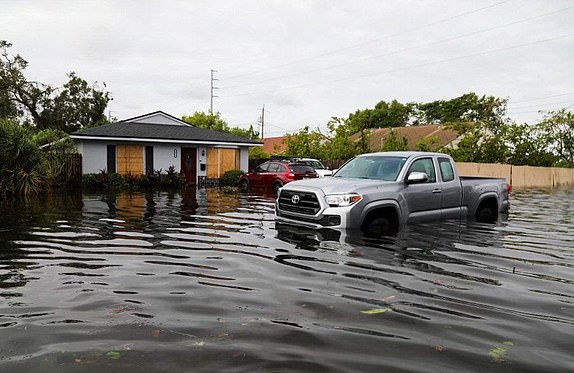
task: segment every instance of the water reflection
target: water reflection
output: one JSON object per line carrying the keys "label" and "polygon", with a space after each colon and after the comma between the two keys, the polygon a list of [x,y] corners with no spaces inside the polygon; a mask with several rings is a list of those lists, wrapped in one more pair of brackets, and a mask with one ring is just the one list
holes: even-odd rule
{"label": "water reflection", "polygon": [[[405,227],[396,237],[370,238],[353,231],[311,230],[275,224],[273,197],[190,188],[180,192],[57,195],[32,202],[3,202],[0,223],[0,327],[4,335],[0,345],[0,368],[7,371],[65,371],[114,369],[128,371],[240,370],[245,371],[407,371],[466,370],[566,371],[574,364],[570,349],[574,318],[572,227],[574,212],[572,191],[514,193],[510,220],[496,224],[452,221]],[[495,362],[488,352],[504,350],[503,359]],[[105,356],[110,350],[121,355],[117,360]]]}

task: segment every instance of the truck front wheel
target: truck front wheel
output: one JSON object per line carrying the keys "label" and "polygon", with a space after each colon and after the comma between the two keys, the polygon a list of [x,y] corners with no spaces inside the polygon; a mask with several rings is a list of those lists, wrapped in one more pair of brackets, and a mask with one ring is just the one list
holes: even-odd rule
{"label": "truck front wheel", "polygon": [[399,229],[399,224],[398,217],[394,209],[389,208],[370,212],[365,219],[361,227],[363,232],[366,236],[373,237],[396,235]]}

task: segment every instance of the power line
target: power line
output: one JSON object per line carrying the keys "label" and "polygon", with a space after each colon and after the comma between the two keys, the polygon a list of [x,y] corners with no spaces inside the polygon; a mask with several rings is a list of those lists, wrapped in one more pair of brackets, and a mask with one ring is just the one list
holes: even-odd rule
{"label": "power line", "polygon": [[565,96],[569,95],[574,94],[574,92],[567,92],[569,93],[558,94],[549,96],[541,97],[526,100],[516,101],[512,101],[511,99],[512,104],[516,104],[520,103],[529,102],[547,99],[548,98],[553,98],[558,97]]}
{"label": "power line", "polygon": [[505,0],[500,2],[462,13],[457,14],[453,16],[444,18],[439,20],[413,28],[387,35],[364,42],[342,48],[333,49],[314,56],[311,56],[281,64],[271,67],[254,71],[248,73],[233,75],[226,79],[231,80],[236,79],[241,77],[253,75],[253,74],[284,67],[299,63],[300,62],[314,59],[334,54],[368,45],[382,40],[391,38],[430,27],[462,17],[504,4],[512,0]]}
{"label": "power line", "polygon": [[360,61],[364,61],[375,58],[389,57],[389,56],[404,52],[441,44],[448,42],[497,30],[541,18],[561,13],[574,8],[574,4],[570,6],[566,7],[549,12],[534,16],[517,20],[497,26],[460,35],[439,40],[429,43],[421,44],[410,47],[400,49],[387,53],[368,56],[354,59],[350,61],[329,66],[316,68],[302,72],[281,75],[251,83],[227,87],[225,88],[231,90],[238,87],[243,88],[249,86],[259,85],[267,82],[314,73],[320,71],[324,71],[355,64]]}
{"label": "power line", "polygon": [[567,100],[567,101],[548,103],[544,103],[529,105],[520,105],[517,107],[513,107],[513,109],[521,109],[535,107],[542,106],[555,105],[564,104],[568,104],[573,101],[571,100]]}
{"label": "power line", "polygon": [[[391,69],[380,72],[359,75],[335,80],[331,81],[331,83],[335,83],[353,79],[360,79],[373,76],[384,75],[390,73],[402,71],[444,63],[488,54],[507,51],[529,46],[539,44],[569,37],[574,35],[574,33],[572,33],[526,43],[518,44],[513,46],[489,50],[455,57],[409,66]],[[304,83],[299,85],[275,88],[272,90],[268,90],[231,95],[227,97],[249,96],[253,96],[257,94],[274,93],[280,90],[287,90],[305,87],[311,85],[317,85],[318,83],[315,82],[311,83]]]}

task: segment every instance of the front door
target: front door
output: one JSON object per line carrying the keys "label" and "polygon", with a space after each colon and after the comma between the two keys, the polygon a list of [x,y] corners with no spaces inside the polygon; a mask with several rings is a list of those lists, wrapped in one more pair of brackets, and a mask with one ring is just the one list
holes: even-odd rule
{"label": "front door", "polygon": [[187,183],[196,184],[196,170],[197,148],[181,148],[181,169],[185,176],[185,182]]}

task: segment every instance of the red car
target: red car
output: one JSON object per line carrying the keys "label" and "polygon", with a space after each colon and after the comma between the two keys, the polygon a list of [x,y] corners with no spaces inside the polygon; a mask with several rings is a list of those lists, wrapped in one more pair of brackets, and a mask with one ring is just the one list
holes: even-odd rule
{"label": "red car", "polygon": [[294,163],[275,161],[268,161],[258,166],[250,172],[241,176],[239,183],[240,190],[245,191],[252,187],[272,188],[273,192],[277,193],[278,189],[282,187],[283,185],[295,180],[300,180],[306,178],[315,178],[320,177],[313,168],[301,163]]}

